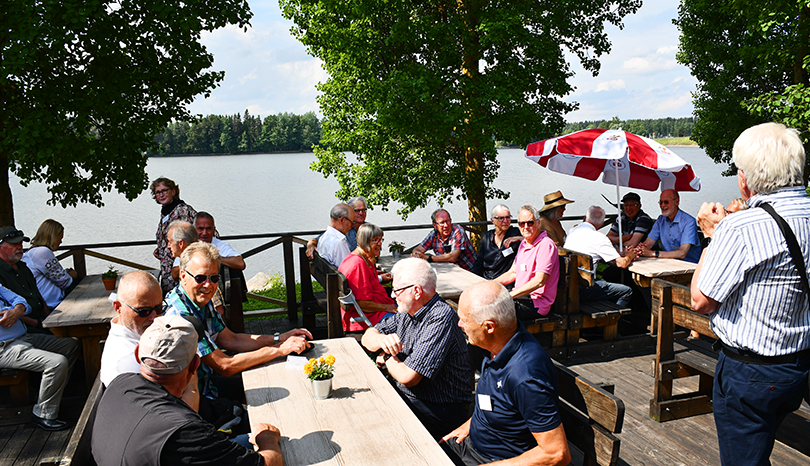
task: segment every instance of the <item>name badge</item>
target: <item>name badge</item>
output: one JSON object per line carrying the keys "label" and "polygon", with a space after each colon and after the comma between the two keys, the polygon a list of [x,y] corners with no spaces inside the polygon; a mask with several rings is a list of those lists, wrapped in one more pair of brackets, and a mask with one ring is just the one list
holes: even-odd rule
{"label": "name badge", "polygon": [[485,411],[492,411],[492,404],[490,395],[478,394],[478,400],[479,408]]}
{"label": "name badge", "polygon": [[521,264],[521,268],[523,272],[528,271],[528,265],[526,264]]}
{"label": "name badge", "polygon": [[502,255],[505,257],[507,257],[513,254],[514,252],[511,248],[507,248],[502,251]]}

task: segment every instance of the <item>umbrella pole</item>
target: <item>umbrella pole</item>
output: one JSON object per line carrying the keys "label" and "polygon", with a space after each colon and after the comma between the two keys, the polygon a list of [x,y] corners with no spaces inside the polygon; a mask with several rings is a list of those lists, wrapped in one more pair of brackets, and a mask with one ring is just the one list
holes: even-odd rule
{"label": "umbrella pole", "polygon": [[618,163],[614,163],[616,179],[616,194],[617,198],[618,218],[618,228],[619,246],[619,250],[620,254],[624,252],[623,243],[622,239],[623,235],[621,216],[622,210],[620,194],[619,183],[619,172]]}

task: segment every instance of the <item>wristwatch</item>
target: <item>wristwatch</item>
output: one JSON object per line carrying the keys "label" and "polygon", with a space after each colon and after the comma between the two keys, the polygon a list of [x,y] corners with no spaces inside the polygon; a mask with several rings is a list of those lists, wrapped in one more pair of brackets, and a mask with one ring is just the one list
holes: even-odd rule
{"label": "wristwatch", "polygon": [[278,344],[280,341],[280,334],[279,332],[275,332],[274,337],[273,335],[274,340],[274,344]]}
{"label": "wristwatch", "polygon": [[428,255],[426,260],[428,263],[432,263],[433,261],[433,257],[432,255]]}
{"label": "wristwatch", "polygon": [[660,251],[656,250],[655,253],[655,257],[658,258],[659,258],[659,255]]}

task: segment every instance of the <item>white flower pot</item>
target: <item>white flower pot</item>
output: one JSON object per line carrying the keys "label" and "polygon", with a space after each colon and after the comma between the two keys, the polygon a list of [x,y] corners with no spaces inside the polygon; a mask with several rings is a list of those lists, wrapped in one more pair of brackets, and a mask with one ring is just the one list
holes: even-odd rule
{"label": "white flower pot", "polygon": [[326,399],[331,395],[332,385],[332,378],[321,380],[311,380],[312,387],[312,391],[313,395],[316,400],[322,400]]}

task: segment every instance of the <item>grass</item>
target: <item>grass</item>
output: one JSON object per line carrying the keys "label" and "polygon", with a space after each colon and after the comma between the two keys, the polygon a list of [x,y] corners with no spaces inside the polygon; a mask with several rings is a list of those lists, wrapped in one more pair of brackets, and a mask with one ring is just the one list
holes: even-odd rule
{"label": "grass", "polygon": [[[286,300],[286,287],[284,283],[283,277],[280,273],[276,273],[271,277],[270,284],[266,289],[253,292],[256,294],[280,300]],[[249,297],[248,302],[243,304],[243,310],[247,311],[273,309],[284,307],[284,306],[257,300]],[[296,300],[300,302],[301,296],[301,283],[295,283],[296,293]],[[313,291],[317,292],[323,289],[317,282],[313,282]],[[266,318],[279,318],[284,316],[270,316]]]}
{"label": "grass", "polygon": [[655,139],[655,141],[665,146],[670,145],[696,146],[698,145],[688,137],[678,137],[676,138],[665,138]]}

